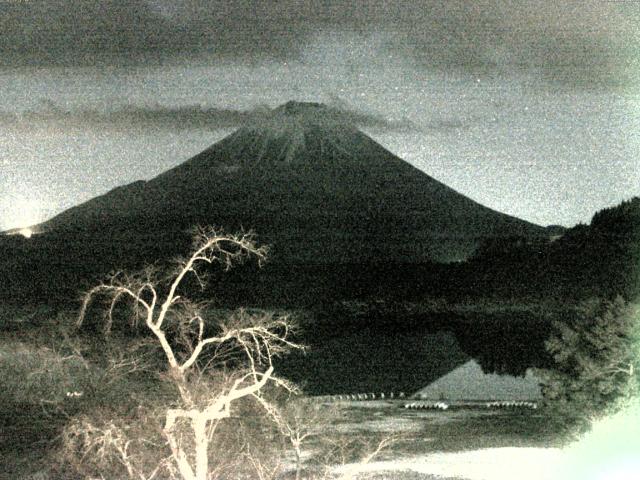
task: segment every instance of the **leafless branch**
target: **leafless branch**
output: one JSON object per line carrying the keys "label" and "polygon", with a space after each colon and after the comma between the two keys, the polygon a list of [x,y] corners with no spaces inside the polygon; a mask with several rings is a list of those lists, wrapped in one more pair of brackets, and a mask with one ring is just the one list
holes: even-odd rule
{"label": "leafless branch", "polygon": [[[207,447],[215,422],[230,416],[232,402],[251,395],[269,409],[269,405],[259,394],[269,380],[293,392],[293,387],[287,382],[274,376],[273,358],[289,350],[303,348],[291,339],[293,328],[290,318],[266,313],[249,314],[246,310],[239,310],[217,325],[216,334],[208,335],[206,323],[206,305],[193,303],[178,293],[186,276],[191,274],[202,289],[205,284],[206,273],[199,267],[217,262],[227,269],[235,263],[251,256],[261,263],[265,260],[267,249],[256,246],[253,234],[225,235],[211,228],[198,227],[194,233],[193,253],[185,260],[180,260],[169,274],[160,277],[158,270],[151,267],[136,275],[113,274],[108,281],[89,290],[84,297],[77,324],[82,325],[93,298],[105,295],[109,300],[105,323],[105,334],[111,330],[116,305],[125,298],[132,301],[136,318],[143,317],[146,325],[161,346],[167,360],[169,377],[177,387],[183,406],[166,410],[164,431],[176,466],[184,480],[206,480],[208,473]],[[219,354],[226,356],[236,351],[243,353],[248,365],[245,373],[235,379],[227,389],[203,403],[194,388],[199,382],[190,381],[204,351],[211,348],[214,357]],[[193,452],[188,453],[179,437],[176,428],[180,420],[190,422],[195,444]],[[113,366],[130,371],[136,371],[138,364],[121,361]],[[177,328],[177,341],[170,342],[166,332],[173,326]],[[128,444],[118,445],[119,456],[126,459]],[[212,358],[204,364],[204,369],[215,364]]]}

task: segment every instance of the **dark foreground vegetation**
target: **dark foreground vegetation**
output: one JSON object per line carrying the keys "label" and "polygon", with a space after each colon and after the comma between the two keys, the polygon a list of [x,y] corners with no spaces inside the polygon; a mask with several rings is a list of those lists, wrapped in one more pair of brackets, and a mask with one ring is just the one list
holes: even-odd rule
{"label": "dark foreground vegetation", "polygon": [[[279,306],[292,308],[325,306],[336,301],[357,299],[428,303],[434,299],[444,299],[450,303],[486,301],[490,303],[564,303],[596,296],[613,298],[617,294],[631,298],[640,289],[640,198],[636,197],[620,205],[596,213],[589,225],[579,225],[566,230],[551,230],[547,237],[487,237],[468,261],[449,264],[388,262],[384,251],[358,263],[342,263],[318,256],[316,262],[297,263],[292,257],[270,254],[269,261],[261,268],[251,262],[228,273],[211,271],[218,302],[225,305]],[[174,230],[168,225],[151,225],[146,235],[135,222],[127,229],[108,229],[109,225],[99,224],[95,230],[51,232],[27,238],[17,235],[0,237],[0,270],[3,274],[0,295],[4,302],[24,304],[68,305],[78,300],[78,295],[115,271],[135,271],[148,265],[166,263],[189,250],[192,235],[184,229]],[[202,293],[203,297],[210,297],[210,290]],[[315,241],[326,242],[331,240],[324,238]],[[428,240],[444,242],[448,239]]]}
{"label": "dark foreground vegetation", "polygon": [[[420,447],[420,436],[402,437],[376,431],[340,434],[341,412],[299,401],[299,393],[337,393],[349,391],[414,391],[472,357],[487,371],[521,374],[529,367],[540,368],[547,405],[532,418],[469,419],[460,445],[448,427],[429,426],[440,448],[467,448],[487,441],[481,432],[488,427],[496,446],[503,442],[553,441],[594,415],[610,412],[623,400],[638,393],[638,287],[640,198],[596,214],[590,226],[578,225],[554,240],[530,242],[520,239],[489,241],[468,263],[445,265],[333,265],[311,266],[272,264],[260,269],[251,261],[227,273],[204,269],[211,288],[199,289],[205,277],[188,269],[165,322],[158,322],[161,302],[172,291],[165,272],[177,272],[188,264],[159,261],[164,250],[144,250],[147,254],[122,263],[133,271],[147,262],[154,267],[128,275],[107,271],[129,251],[84,252],[79,244],[71,270],[64,267],[63,245],[45,239],[1,238],[3,276],[0,351],[0,443],[0,464],[5,478],[19,478],[40,470],[51,478],[202,478],[202,452],[210,478],[331,478],[330,465],[364,461],[404,441],[403,453]],[[236,391],[249,392],[215,407],[220,416],[205,417],[206,434],[188,425],[212,403]],[[97,296],[83,313],[82,329],[77,323],[80,290]],[[224,243],[219,261],[245,256]],[[264,252],[252,243],[239,245],[251,256],[263,257]],[[201,357],[197,346],[210,337],[213,351]],[[178,427],[166,426],[170,410]],[[296,351],[299,344],[308,345],[307,354]],[[316,453],[310,460],[302,455],[310,448]],[[161,337],[153,328],[167,327]],[[318,435],[320,429],[336,435]]]}
{"label": "dark foreground vegetation", "polygon": [[[0,396],[0,478],[18,478],[59,479],[103,478],[107,479],[142,478],[128,473],[122,453],[126,452],[134,470],[150,474],[160,462],[167,468],[171,451],[163,434],[166,406],[176,406],[179,395],[167,374],[166,362],[160,349],[143,337],[120,334],[114,331],[108,336],[77,332],[75,315],[62,314],[47,319],[28,331],[4,332],[0,344],[0,375],[4,384]],[[261,395],[278,407],[291,430],[282,429],[255,398],[245,398],[235,404],[230,417],[218,422],[209,449],[209,465],[213,478],[229,479],[246,478],[295,478],[297,448],[304,453],[300,478],[341,478],[330,469],[343,464],[365,461],[382,446],[370,460],[401,458],[435,452],[448,452],[491,447],[545,447],[561,445],[566,437],[561,426],[550,422],[547,409],[492,412],[446,413],[422,413],[403,409],[401,400],[389,401],[377,409],[349,404],[316,404],[271,385]],[[172,478],[166,469],[159,478]],[[218,382],[219,376],[213,375],[210,379]]]}

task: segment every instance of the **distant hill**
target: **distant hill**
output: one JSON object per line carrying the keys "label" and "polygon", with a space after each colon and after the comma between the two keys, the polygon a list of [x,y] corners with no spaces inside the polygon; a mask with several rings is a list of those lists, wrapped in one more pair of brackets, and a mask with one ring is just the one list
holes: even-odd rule
{"label": "distant hill", "polygon": [[484,244],[472,259],[463,266],[458,274],[458,278],[467,283],[461,289],[473,290],[473,285],[483,285],[485,290],[504,297],[526,297],[533,296],[566,301],[591,297],[614,297],[619,294],[629,299],[637,298],[640,294],[640,197],[635,197],[616,206],[604,209],[595,213],[589,225],[580,224],[568,229],[555,231],[548,241],[526,241],[521,238],[499,239]]}

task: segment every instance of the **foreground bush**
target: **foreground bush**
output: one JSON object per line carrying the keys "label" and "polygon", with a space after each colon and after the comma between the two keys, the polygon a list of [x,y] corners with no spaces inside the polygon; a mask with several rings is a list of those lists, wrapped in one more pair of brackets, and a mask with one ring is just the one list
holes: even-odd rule
{"label": "foreground bush", "polygon": [[38,347],[19,341],[5,341],[0,346],[0,380],[2,384],[2,399],[3,405],[8,403],[19,404],[29,404],[47,406],[63,405],[70,396],[71,392],[83,391],[85,386],[95,382],[98,373],[88,366],[81,357],[74,355],[66,355],[52,348]]}
{"label": "foreground bush", "polygon": [[543,394],[548,404],[569,422],[589,420],[610,414],[639,393],[640,355],[640,327],[637,306],[624,301],[620,296],[613,300],[593,299],[582,303],[573,319],[554,323],[554,332],[546,343],[547,349],[555,361],[554,369],[540,371]]}

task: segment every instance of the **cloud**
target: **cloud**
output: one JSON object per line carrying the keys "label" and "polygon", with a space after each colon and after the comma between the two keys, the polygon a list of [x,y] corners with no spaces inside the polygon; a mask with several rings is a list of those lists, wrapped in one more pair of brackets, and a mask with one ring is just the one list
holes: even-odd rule
{"label": "cloud", "polygon": [[[40,108],[19,113],[0,110],[0,125],[27,128],[48,127],[53,124],[62,129],[97,127],[123,129],[142,126],[180,130],[197,128],[212,130],[234,129],[250,124],[259,124],[271,117],[271,110],[267,105],[247,110],[240,110],[194,105],[176,106],[150,105],[132,105],[112,110],[102,110],[86,108],[71,110],[65,110],[49,99],[40,101]],[[353,124],[361,128],[384,132],[399,131],[414,131],[419,128],[408,119],[388,119],[381,114],[367,112],[349,107],[347,103],[334,99],[334,104],[327,106],[328,112],[335,118],[346,123]]]}
{"label": "cloud", "polygon": [[209,62],[225,59],[247,62],[269,59],[304,60],[306,46],[325,32],[345,32],[366,37],[376,33],[385,39],[380,55],[402,55],[423,66],[433,68],[538,68],[552,80],[572,82],[578,77],[586,82],[624,81],[630,70],[637,66],[637,50],[640,44],[637,26],[640,22],[640,3],[632,2],[530,0],[526,2],[519,0],[419,0],[411,2],[364,1],[304,2],[293,0],[266,2],[259,0],[155,0],[122,2],[117,0],[51,0],[43,2],[0,1],[0,61],[7,65],[44,64],[76,65],[80,64],[162,62],[188,58]]}
{"label": "cloud", "polygon": [[305,30],[290,24],[285,11],[280,15],[270,2],[181,1],[61,0],[50,0],[43,2],[0,0],[0,50],[3,54],[1,61],[8,65],[41,64],[78,65],[100,63],[135,63],[141,61],[162,61],[177,55],[206,55],[211,57],[230,56],[235,58],[284,57],[294,50]]}

